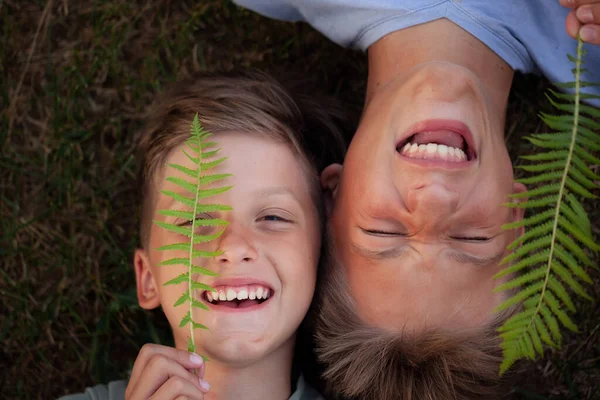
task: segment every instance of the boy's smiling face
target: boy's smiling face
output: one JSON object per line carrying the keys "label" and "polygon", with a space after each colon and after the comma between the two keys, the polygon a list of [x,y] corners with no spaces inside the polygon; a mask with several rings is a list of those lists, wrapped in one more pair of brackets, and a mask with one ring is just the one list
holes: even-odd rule
{"label": "boy's smiling face", "polygon": [[[216,277],[198,275],[195,279],[217,288],[225,301],[216,301],[199,290],[194,297],[209,306],[210,310],[194,309],[194,320],[207,326],[209,331],[195,330],[197,352],[228,363],[249,364],[288,344],[291,352],[294,334],[308,310],[314,291],[321,238],[319,217],[310,189],[309,175],[301,159],[285,144],[255,133],[226,132],[217,134],[214,138],[221,150],[218,154],[229,158],[209,173],[229,173],[234,175],[219,182],[218,186],[234,186],[231,190],[209,199],[210,203],[230,205],[234,210],[223,213],[213,213],[208,217],[226,219],[229,224],[220,238],[206,245],[206,249],[223,251],[222,255],[212,259],[197,259],[193,263],[207,268],[220,275]],[[184,284],[162,286],[165,282],[185,272],[188,268],[181,266],[156,266],[162,261],[177,257],[187,257],[186,252],[155,250],[162,245],[185,242],[187,237],[166,230],[153,224],[147,249],[136,251],[135,261],[139,300],[142,307],[151,308],[161,305],[173,329],[177,348],[186,348],[189,326],[180,329],[178,325],[188,310],[188,304],[172,307],[188,286]],[[156,197],[153,220],[184,225],[182,220],[157,214],[158,209],[186,210],[185,206],[158,192],[162,190],[171,190],[187,196],[178,186],[164,180],[166,176],[186,178],[185,174],[166,166],[156,181]],[[195,168],[179,147],[169,155],[167,162]]]}

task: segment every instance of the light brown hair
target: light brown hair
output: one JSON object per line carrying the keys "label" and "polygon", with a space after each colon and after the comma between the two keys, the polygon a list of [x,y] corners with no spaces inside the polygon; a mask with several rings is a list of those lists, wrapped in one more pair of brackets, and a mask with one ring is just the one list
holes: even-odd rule
{"label": "light brown hair", "polygon": [[342,162],[345,150],[345,143],[340,129],[344,118],[343,111],[329,98],[319,103],[310,97],[287,88],[267,74],[256,71],[235,71],[226,73],[200,73],[173,85],[162,94],[149,109],[143,129],[138,133],[137,144],[138,178],[141,209],[141,243],[144,248],[148,242],[155,197],[154,188],[163,171],[163,166],[171,151],[184,143],[189,136],[190,125],[196,113],[204,129],[214,134],[227,131],[249,132],[262,134],[287,144],[300,157],[310,176],[311,188],[318,210],[322,214],[321,195],[318,177],[321,170],[330,163]]}
{"label": "light brown hair", "polygon": [[319,280],[315,327],[318,359],[324,367],[323,377],[326,381],[326,392],[334,398],[370,399],[385,400],[399,399],[406,400],[440,400],[495,399],[500,397],[503,386],[499,376],[499,366],[502,359],[499,338],[496,330],[504,320],[514,313],[515,308],[499,315],[480,329],[461,332],[449,332],[432,329],[414,334],[388,331],[365,323],[356,312],[342,266],[335,254],[334,239],[329,234],[326,243],[328,247],[323,253],[323,275]]}

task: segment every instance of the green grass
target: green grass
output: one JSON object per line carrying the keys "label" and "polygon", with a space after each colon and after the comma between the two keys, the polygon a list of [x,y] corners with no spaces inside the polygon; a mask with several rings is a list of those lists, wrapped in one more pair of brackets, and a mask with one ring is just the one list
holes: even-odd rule
{"label": "green grass", "polygon": [[[366,60],[362,53],[341,49],[307,26],[271,21],[222,1],[127,1],[53,1],[44,15],[48,2],[41,0],[0,1],[0,343],[1,398],[47,399],[126,375],[141,345],[147,341],[171,343],[168,324],[160,312],[144,312],[137,305],[131,255],[137,243],[137,206],[132,139],[147,105],[164,86],[195,71],[255,67],[273,72],[292,70],[312,76],[321,89],[344,100],[358,119],[365,86]],[[600,397],[600,366],[599,329],[600,313],[597,303],[583,306],[578,319],[583,333],[567,337],[563,350],[548,354],[545,360],[521,366],[507,397],[517,399],[590,399]],[[535,110],[548,109],[542,93],[547,84],[538,78],[517,78],[508,113],[507,143],[513,157],[528,150],[522,133],[542,130]],[[594,204],[590,213],[598,235],[600,205]],[[28,59],[39,26],[39,33],[28,63]]]}

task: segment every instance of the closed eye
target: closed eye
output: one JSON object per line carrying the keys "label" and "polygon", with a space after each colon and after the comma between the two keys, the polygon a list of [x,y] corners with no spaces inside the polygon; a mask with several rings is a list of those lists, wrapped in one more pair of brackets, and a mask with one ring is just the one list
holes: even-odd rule
{"label": "closed eye", "polygon": [[377,236],[407,236],[407,235],[403,233],[390,231],[376,230],[363,229],[361,228],[365,233],[370,235]]}
{"label": "closed eye", "polygon": [[486,237],[451,237],[451,239],[453,239],[461,241],[472,241],[485,242],[490,240],[490,238]]}

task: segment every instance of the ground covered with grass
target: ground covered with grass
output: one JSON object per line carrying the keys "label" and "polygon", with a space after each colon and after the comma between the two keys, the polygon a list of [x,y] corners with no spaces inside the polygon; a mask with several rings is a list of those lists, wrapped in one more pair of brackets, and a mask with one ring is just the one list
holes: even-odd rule
{"label": "ground covered with grass", "polygon": [[[366,79],[365,54],[339,48],[306,25],[271,21],[224,1],[196,0],[106,0],[102,1],[42,0],[0,0],[0,372],[0,399],[51,399],[69,392],[81,391],[85,386],[125,377],[141,345],[147,342],[170,343],[168,325],[159,312],[144,312],[137,305],[131,255],[137,244],[137,207],[132,139],[146,107],[164,86],[195,71],[254,67],[270,71],[289,70],[312,76],[320,90],[340,98],[358,118]],[[567,336],[562,351],[547,352],[545,359],[536,363],[526,363],[516,369],[506,396],[513,399],[600,399],[600,311],[597,303],[583,304],[577,318],[582,332]],[[531,149],[522,139],[523,133],[543,130],[536,113],[549,107],[542,94],[548,83],[533,77],[517,77],[508,112],[507,142],[513,158]],[[589,208],[596,235],[600,224],[600,204]],[[598,299],[600,292],[598,286],[590,291]]]}

